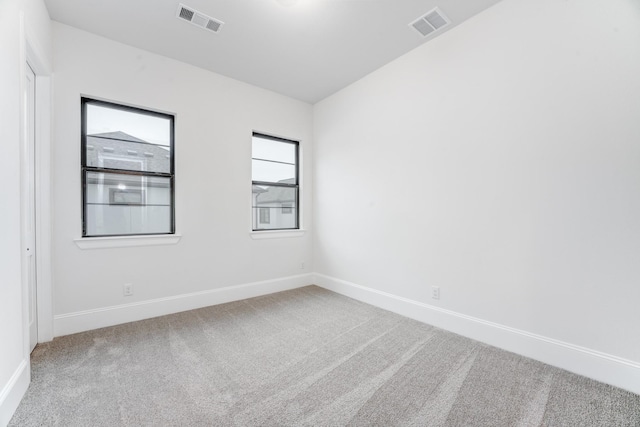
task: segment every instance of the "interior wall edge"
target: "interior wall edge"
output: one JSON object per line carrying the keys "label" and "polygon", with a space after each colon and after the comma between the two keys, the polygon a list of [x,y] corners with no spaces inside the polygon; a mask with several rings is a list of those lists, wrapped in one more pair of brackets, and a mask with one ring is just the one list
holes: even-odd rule
{"label": "interior wall edge", "polygon": [[0,392],[0,426],[6,426],[9,422],[16,410],[26,392],[30,382],[30,363],[28,358],[24,358],[17,368],[9,381]]}
{"label": "interior wall edge", "polygon": [[304,274],[214,289],[198,292],[148,300],[113,306],[69,313],[54,316],[54,336],[57,337],[135,321],[231,302],[260,296],[307,286],[312,284],[312,273]]}
{"label": "interior wall edge", "polygon": [[565,342],[513,328],[419,302],[337,278],[314,272],[314,284],[323,288],[378,307],[458,334],[568,371],[636,393],[640,395],[640,363]]}

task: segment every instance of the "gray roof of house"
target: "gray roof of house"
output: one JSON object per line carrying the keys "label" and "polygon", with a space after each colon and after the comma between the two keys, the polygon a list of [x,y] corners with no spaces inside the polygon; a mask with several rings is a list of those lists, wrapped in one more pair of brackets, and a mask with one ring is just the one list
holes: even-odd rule
{"label": "gray roof of house", "polygon": [[[257,203],[291,203],[295,202],[295,188],[289,187],[270,186],[265,188],[253,185],[253,193],[261,193],[257,196]],[[277,181],[281,183],[293,184],[297,181],[293,178]],[[255,191],[257,190],[263,190],[261,191]]]}
{"label": "gray roof of house", "polygon": [[120,131],[87,135],[86,148],[86,166],[105,167],[119,169],[148,171],[170,173],[170,148],[147,142],[141,139]]}

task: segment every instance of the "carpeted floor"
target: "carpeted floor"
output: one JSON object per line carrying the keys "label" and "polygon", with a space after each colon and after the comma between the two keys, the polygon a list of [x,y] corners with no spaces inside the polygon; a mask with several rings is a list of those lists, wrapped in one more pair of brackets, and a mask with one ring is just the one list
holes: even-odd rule
{"label": "carpeted floor", "polygon": [[16,426],[478,426],[640,426],[640,396],[572,374],[376,308],[313,286],[291,291],[63,337],[37,347],[32,356],[32,384],[9,425]]}

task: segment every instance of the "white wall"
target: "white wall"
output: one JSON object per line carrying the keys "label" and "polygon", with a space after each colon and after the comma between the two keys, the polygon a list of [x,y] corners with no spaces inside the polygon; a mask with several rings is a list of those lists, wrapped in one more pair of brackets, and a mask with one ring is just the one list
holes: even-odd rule
{"label": "white wall", "polygon": [[[632,0],[613,0],[603,9],[600,2],[545,0],[534,2],[507,0],[315,106],[314,112],[309,105],[159,56],[54,23],[55,65],[54,203],[55,317],[73,329],[93,313],[105,313],[100,322],[124,321],[113,308],[129,304],[144,315],[143,303],[311,272],[313,251],[316,272],[396,295],[640,363],[640,337],[637,333],[640,267],[640,120],[640,8]],[[177,245],[83,250],[73,242],[80,236],[80,94],[176,113],[177,228],[183,239]],[[0,3],[0,71],[3,154],[0,159],[3,237],[0,241],[0,324],[0,426],[8,419],[15,397],[11,383],[29,358],[25,356],[20,269],[19,148],[21,50],[20,11],[24,11],[28,35],[49,56],[49,19],[40,0],[5,0]],[[251,240],[250,146],[252,130],[301,140],[303,171],[303,227],[312,225],[311,166],[312,118],[315,122],[315,240],[313,249],[310,235],[285,239]],[[442,287],[442,300],[429,300],[430,285]],[[135,284],[135,296],[122,297],[123,283]]]}
{"label": "white wall", "polygon": [[21,124],[23,117],[21,109],[21,91],[24,69],[26,38],[42,56],[42,61],[50,61],[50,26],[48,14],[42,1],[3,0],[0,4],[0,97],[1,142],[2,152],[0,156],[0,200],[0,223],[4,226],[0,240],[0,326],[0,422],[1,426],[8,422],[29,381],[29,360],[25,339],[27,333],[24,322],[24,293],[21,276],[21,249],[20,170]]}
{"label": "white wall", "polygon": [[[315,270],[330,281],[354,284],[505,326],[630,361],[640,368],[640,285],[640,7],[637,1],[555,0],[505,0],[471,20],[384,67],[314,106],[314,142]],[[439,302],[430,298],[431,285],[442,287]]]}
{"label": "white wall", "polygon": [[[166,303],[166,298],[196,293],[191,300],[202,306],[214,301],[199,294],[218,289],[310,273],[312,253],[311,234],[293,238],[253,240],[251,236],[251,140],[253,131],[300,140],[303,169],[302,192],[303,226],[311,225],[311,173],[312,109],[310,105],[160,56],[112,41],[54,22],[55,111],[53,156],[55,216],[54,235],[54,271],[56,287],[54,295],[55,335],[147,316],[145,301],[159,306],[154,315],[194,306]],[[80,95],[114,101],[176,114],[176,231],[183,236],[176,245],[82,250],[74,242],[81,234],[80,115]],[[134,284],[134,296],[122,297],[124,283]],[[142,304],[128,311],[122,304]],[[254,289],[269,292],[268,288],[259,284]],[[308,283],[309,277],[296,281],[300,285]],[[299,268],[304,260],[306,269]]]}

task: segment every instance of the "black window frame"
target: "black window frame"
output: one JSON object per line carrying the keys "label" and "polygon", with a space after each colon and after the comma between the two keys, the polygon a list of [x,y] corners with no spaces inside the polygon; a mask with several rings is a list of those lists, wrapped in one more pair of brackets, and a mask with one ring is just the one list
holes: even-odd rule
{"label": "black window frame", "polygon": [[[142,108],[125,105],[114,102],[101,100],[82,96],[81,101],[81,186],[82,238],[103,237],[120,237],[125,236],[129,237],[159,235],[175,235],[175,127],[175,115]],[[142,177],[155,177],[168,178],[170,186],[170,231],[158,233],[98,234],[87,234],[86,208],[87,192],[87,176],[89,172]],[[90,104],[145,115],[169,119],[170,129],[169,172],[140,171],[92,166],[87,166],[87,107]]]}
{"label": "black window frame", "polygon": [[[268,186],[290,188],[294,188],[295,198],[294,204],[295,208],[295,227],[283,228],[255,228],[252,224],[252,231],[255,232],[281,231],[300,230],[300,181],[299,177],[300,167],[299,162],[300,142],[295,140],[283,138],[257,132],[252,132],[252,142],[254,137],[256,137],[294,145],[295,149],[295,184],[291,184],[278,182],[262,181],[256,181],[252,179],[252,188],[255,186]],[[256,222],[253,220],[254,210],[260,209],[260,206],[254,206],[252,200],[252,223],[259,227],[259,215]],[[253,150],[251,159],[265,161],[265,159],[253,158]],[[253,179],[253,167],[252,169],[252,177]]]}

